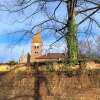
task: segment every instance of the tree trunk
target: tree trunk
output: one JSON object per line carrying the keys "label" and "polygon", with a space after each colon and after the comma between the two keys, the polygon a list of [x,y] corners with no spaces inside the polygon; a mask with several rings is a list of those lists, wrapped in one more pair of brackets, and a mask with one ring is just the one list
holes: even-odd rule
{"label": "tree trunk", "polygon": [[67,22],[68,26],[68,32],[66,33],[66,37],[68,49],[68,60],[71,65],[73,64],[74,65],[78,63],[78,54],[77,39],[76,35],[77,33],[77,27],[75,17],[75,0],[69,0],[67,5],[68,13],[68,24]]}

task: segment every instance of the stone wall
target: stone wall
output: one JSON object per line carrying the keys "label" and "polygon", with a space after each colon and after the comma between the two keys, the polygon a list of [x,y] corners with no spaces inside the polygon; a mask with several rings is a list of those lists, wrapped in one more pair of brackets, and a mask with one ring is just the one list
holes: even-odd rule
{"label": "stone wall", "polygon": [[64,73],[50,72],[51,73],[43,72],[33,72],[30,70],[31,71],[22,72],[20,71],[16,73],[13,71],[10,72],[0,78],[0,100],[99,100],[100,98],[100,81],[99,77],[100,77],[99,71],[98,71],[94,73],[90,73],[91,75],[84,74],[79,76],[75,76],[69,77],[63,72]]}

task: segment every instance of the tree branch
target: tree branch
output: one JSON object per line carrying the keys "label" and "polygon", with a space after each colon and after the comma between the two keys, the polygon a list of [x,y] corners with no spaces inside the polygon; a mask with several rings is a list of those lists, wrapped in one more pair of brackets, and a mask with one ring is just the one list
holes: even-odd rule
{"label": "tree branch", "polygon": [[80,22],[79,22],[78,26],[88,19],[88,18],[94,14],[98,11],[100,10],[100,8],[97,9],[93,12]]}
{"label": "tree branch", "polygon": [[94,7],[86,9],[85,10],[77,11],[77,14],[84,12],[90,11],[95,9],[100,8],[100,6],[96,6],[98,7]]}

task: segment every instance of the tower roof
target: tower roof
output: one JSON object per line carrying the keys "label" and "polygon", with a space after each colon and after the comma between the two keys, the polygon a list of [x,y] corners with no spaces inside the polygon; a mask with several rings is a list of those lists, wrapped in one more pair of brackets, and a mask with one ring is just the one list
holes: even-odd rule
{"label": "tower roof", "polygon": [[36,32],[33,37],[32,42],[33,43],[41,43],[42,41],[40,32]]}

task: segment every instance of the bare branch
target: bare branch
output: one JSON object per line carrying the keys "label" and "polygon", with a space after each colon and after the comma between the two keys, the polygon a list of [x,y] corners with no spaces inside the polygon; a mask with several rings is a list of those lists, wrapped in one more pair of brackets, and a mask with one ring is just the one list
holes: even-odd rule
{"label": "bare branch", "polygon": [[62,0],[61,0],[55,9],[52,16],[54,15],[55,18],[56,9],[57,10],[58,9],[62,2]]}
{"label": "bare branch", "polygon": [[93,15],[98,11],[100,10],[100,8],[97,9],[93,12],[80,22],[79,22],[78,26],[88,19],[89,17]]}
{"label": "bare branch", "polygon": [[84,12],[91,11],[95,9],[100,8],[100,6],[96,6],[96,7],[89,8],[84,10],[78,11],[77,10],[77,14]]}
{"label": "bare branch", "polygon": [[91,0],[87,0],[85,1],[95,5],[99,5],[100,7],[100,2],[98,3],[97,3],[92,0],[90,1]]}
{"label": "bare branch", "polygon": [[[89,18],[96,23],[96,24],[100,29],[100,25],[99,22],[98,22],[93,18],[90,16]],[[88,16],[88,15],[84,13],[80,13],[86,16]]]}

